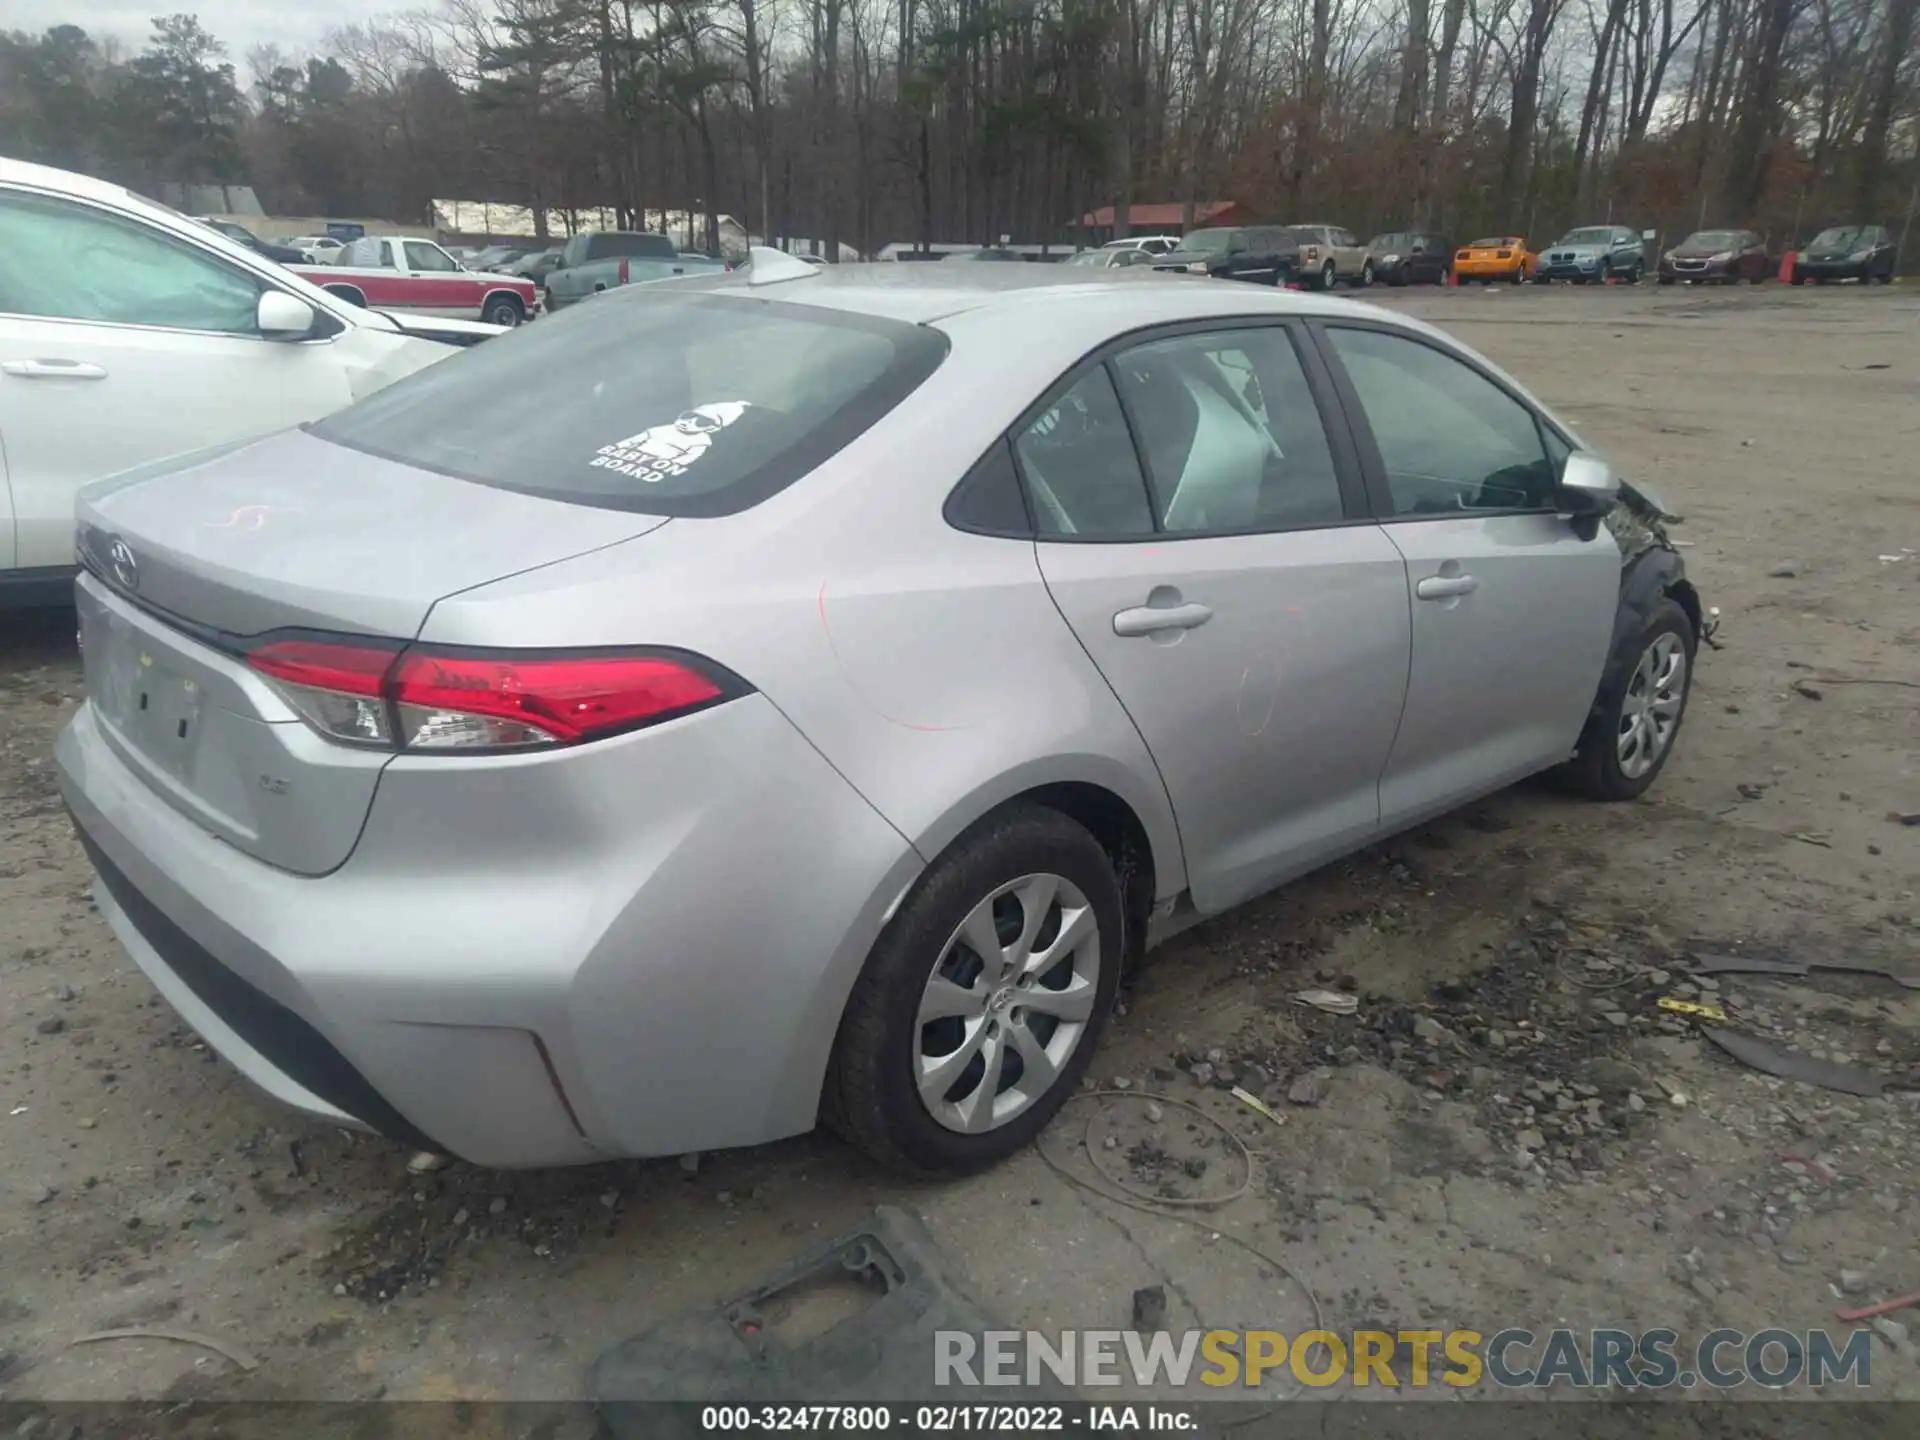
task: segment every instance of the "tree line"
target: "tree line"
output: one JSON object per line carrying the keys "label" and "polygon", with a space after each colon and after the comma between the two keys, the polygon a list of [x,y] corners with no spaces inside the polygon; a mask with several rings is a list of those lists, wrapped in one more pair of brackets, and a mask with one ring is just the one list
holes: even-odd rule
{"label": "tree line", "polygon": [[138,54],[72,25],[0,36],[0,153],[100,174],[149,192],[160,182],[250,183],[271,213],[357,215],[428,222],[432,198],[498,201],[546,211],[610,206],[630,225],[663,208],[733,214],[759,235],[810,237],[870,251],[890,241],[1059,241],[1082,211],[1113,204],[1123,234],[1138,204],[1232,199],[1272,220],[1330,219],[1360,231],[1410,227],[1550,237],[1570,224],[1614,221],[1678,232],[1704,225],[1752,226],[1785,245],[1832,221],[1906,224],[1920,185],[1920,0],[440,0],[440,6],[342,28],[312,55],[264,45],[237,59],[191,15],[161,16]]}

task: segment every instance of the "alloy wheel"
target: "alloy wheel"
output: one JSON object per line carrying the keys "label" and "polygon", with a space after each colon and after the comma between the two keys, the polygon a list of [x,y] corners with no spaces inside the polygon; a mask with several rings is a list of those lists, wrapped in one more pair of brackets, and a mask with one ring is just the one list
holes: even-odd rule
{"label": "alloy wheel", "polygon": [[1670,744],[1680,720],[1686,696],[1688,669],[1687,651],[1680,636],[1669,631],[1656,636],[1641,655],[1622,700],[1616,744],[1620,770],[1628,779],[1639,779],[1657,763]]}
{"label": "alloy wheel", "polygon": [[925,985],[916,1019],[915,1080],[922,1103],[936,1122],[948,1129],[971,1135],[999,1128],[1019,1116],[1050,1090],[1088,1031],[1099,987],[1102,959],[1098,919],[1085,894],[1064,876],[1039,872],[1002,885],[976,904],[949,938]]}

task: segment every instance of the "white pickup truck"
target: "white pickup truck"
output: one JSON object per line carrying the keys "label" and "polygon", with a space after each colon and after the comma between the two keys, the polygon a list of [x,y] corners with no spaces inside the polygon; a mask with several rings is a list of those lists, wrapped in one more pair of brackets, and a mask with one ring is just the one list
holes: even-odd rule
{"label": "white pickup truck", "polygon": [[470,319],[510,327],[536,316],[539,308],[539,288],[523,277],[467,270],[459,261],[433,241],[403,236],[367,236],[349,243],[331,264],[289,266],[306,280],[356,305]]}

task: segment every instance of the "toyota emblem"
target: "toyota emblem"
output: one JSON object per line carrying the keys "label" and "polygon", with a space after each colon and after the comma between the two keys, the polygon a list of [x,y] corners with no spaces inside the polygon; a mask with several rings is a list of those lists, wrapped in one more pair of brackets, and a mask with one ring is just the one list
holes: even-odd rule
{"label": "toyota emblem", "polygon": [[130,591],[138,589],[139,577],[137,560],[130,546],[123,539],[115,539],[110,548],[109,559],[114,578],[123,589]]}

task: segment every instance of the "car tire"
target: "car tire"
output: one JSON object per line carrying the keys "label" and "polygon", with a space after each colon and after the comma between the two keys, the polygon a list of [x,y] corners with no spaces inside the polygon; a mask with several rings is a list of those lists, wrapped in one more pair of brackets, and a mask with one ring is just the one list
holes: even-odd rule
{"label": "car tire", "polygon": [[525,317],[524,307],[517,297],[503,294],[494,296],[486,302],[480,317],[483,322],[508,328],[514,328],[520,325]]}
{"label": "car tire", "polygon": [[1637,263],[1629,268],[1625,276],[1624,283],[1631,286],[1637,286],[1642,282],[1644,274],[1643,267]]}
{"label": "car tire", "polygon": [[1335,289],[1337,282],[1337,269],[1333,260],[1329,258],[1320,270],[1318,280],[1315,288],[1324,292],[1329,292]]}
{"label": "car tire", "polygon": [[1370,288],[1374,282],[1375,276],[1374,266],[1371,258],[1364,261],[1357,280],[1357,288],[1362,289]]}
{"label": "car tire", "polygon": [[1808,277],[1797,270],[1792,273],[1790,280],[1790,284],[1797,286],[1804,286],[1807,282]]}
{"label": "car tire", "polygon": [[[952,1176],[985,1170],[1029,1144],[1076,1091],[1114,1003],[1126,942],[1121,890],[1111,858],[1085,828],[1050,807],[1020,803],[988,817],[963,834],[923,875],[876,942],[843,1012],[822,1096],[821,1117],[847,1141],[892,1171],[915,1177]],[[965,933],[983,923],[997,931],[990,939],[1017,961],[1021,940],[1058,932],[1061,914],[1083,910],[1092,929],[1039,980],[989,972],[991,961],[970,946]],[[1065,1020],[1024,1008],[1019,1001],[1048,991],[1062,967],[1071,967],[1066,989],[1087,1012],[1083,1020]],[[972,1052],[949,1089],[933,1101],[947,1116],[939,1119],[921,1089],[923,1067],[964,1049]],[[1046,1087],[1029,1096],[1019,1093],[1036,1042],[1058,1067]],[[925,1009],[980,992],[983,1009],[952,1010],[923,1024]],[[1041,919],[1029,919],[1021,896],[1042,894],[1049,879],[1056,887]],[[995,1095],[983,1097],[990,1053],[997,1060]],[[985,1102],[990,1128],[967,1130]],[[1011,1095],[1007,1118],[994,1123],[990,1114]],[[1068,1038],[1059,1033],[1068,1023],[1079,1026]]]}
{"label": "car tire", "polygon": [[[1575,758],[1562,768],[1573,789],[1594,800],[1613,802],[1636,799],[1655,782],[1673,752],[1685,719],[1698,642],[1688,613],[1674,599],[1664,597],[1655,608],[1636,640],[1632,659],[1607,681],[1579,742]],[[1677,702],[1671,707],[1667,729],[1658,730],[1654,704],[1677,688]],[[1631,744],[1628,725],[1638,721]],[[1677,660],[1677,671],[1668,668]]]}
{"label": "car tire", "polygon": [[1672,286],[1675,282],[1674,277],[1663,275],[1657,276],[1657,284],[1661,286]]}
{"label": "car tire", "polygon": [[1525,268],[1523,264],[1514,269],[1509,278],[1509,282],[1514,285],[1519,285],[1525,283]]}

